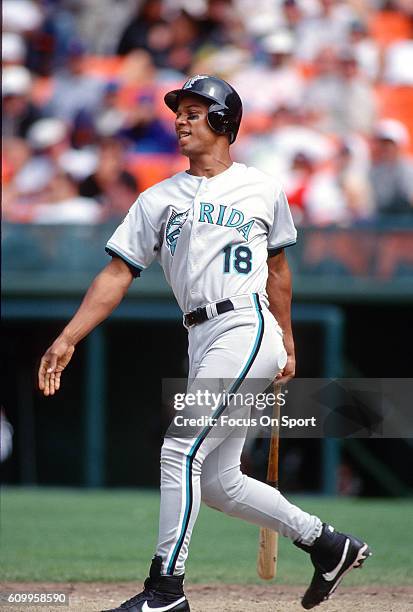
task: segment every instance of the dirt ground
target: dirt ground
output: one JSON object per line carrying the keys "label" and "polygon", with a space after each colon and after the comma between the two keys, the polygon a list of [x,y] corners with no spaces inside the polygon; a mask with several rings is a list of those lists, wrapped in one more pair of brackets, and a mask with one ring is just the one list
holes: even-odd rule
{"label": "dirt ground", "polygon": [[[303,592],[303,587],[255,585],[211,585],[188,585],[186,591],[191,607],[191,612],[297,612],[304,610],[300,605],[300,596]],[[52,607],[41,605],[34,606],[0,603],[0,611],[21,612],[40,612],[46,609],[51,612],[98,612],[116,605],[135,594],[140,587],[132,583],[75,583],[59,584],[19,583],[1,582],[0,587],[1,591],[26,592],[66,592],[69,596],[69,606]],[[407,612],[413,609],[413,587],[372,586],[366,587],[341,587],[337,593],[330,601],[317,608],[321,612],[397,612]]]}

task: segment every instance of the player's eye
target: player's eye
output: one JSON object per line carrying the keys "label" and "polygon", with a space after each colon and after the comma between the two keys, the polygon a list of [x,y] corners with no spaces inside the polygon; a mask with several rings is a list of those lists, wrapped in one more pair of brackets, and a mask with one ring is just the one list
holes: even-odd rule
{"label": "player's eye", "polygon": [[199,115],[194,113],[192,113],[188,115],[188,119],[191,120],[195,120],[199,118]]}

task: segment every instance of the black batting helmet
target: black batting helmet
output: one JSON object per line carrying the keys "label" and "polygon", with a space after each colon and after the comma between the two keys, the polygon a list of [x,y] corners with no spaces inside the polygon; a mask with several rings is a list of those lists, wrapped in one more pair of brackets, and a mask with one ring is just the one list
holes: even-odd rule
{"label": "black batting helmet", "polygon": [[238,133],[242,115],[242,103],[238,94],[231,85],[219,78],[207,75],[196,75],[187,80],[181,89],[171,91],[166,94],[164,99],[167,106],[176,112],[180,101],[183,95],[187,94],[199,96],[210,103],[207,119],[211,129],[220,134],[230,134],[230,145],[234,142]]}

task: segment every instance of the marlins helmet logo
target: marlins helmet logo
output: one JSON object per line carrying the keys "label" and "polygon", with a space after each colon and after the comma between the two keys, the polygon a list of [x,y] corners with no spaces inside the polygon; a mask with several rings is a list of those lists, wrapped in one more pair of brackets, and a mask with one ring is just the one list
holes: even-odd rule
{"label": "marlins helmet logo", "polygon": [[166,225],[165,237],[167,245],[169,248],[172,256],[174,255],[176,248],[178,238],[180,234],[182,228],[184,224],[187,219],[189,212],[189,208],[186,212],[179,213],[173,209]]}
{"label": "marlins helmet logo", "polygon": [[187,89],[192,87],[196,81],[208,78],[208,75],[197,75],[193,77],[192,77],[183,85],[183,89]]}

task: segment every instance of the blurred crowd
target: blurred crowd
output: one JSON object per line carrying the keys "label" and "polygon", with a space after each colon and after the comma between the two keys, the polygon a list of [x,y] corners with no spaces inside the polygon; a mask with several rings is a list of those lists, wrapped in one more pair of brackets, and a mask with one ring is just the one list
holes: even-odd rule
{"label": "blurred crowd", "polygon": [[413,203],[413,2],[404,0],[3,0],[2,62],[3,134],[3,216],[8,221],[26,223],[97,223],[124,215],[139,193],[153,183],[187,167],[186,160],[178,154],[172,113],[163,105],[163,93],[181,84],[190,74],[209,73],[225,78],[238,90],[244,103],[244,118],[239,136],[233,147],[234,158],[280,177],[298,225],[317,225],[365,223],[384,215],[412,214]]}

